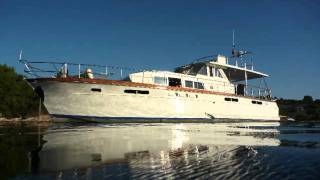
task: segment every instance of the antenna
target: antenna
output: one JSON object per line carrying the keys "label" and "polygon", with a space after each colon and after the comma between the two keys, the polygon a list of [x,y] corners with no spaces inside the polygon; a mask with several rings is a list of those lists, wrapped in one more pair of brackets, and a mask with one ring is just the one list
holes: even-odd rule
{"label": "antenna", "polygon": [[22,60],[22,50],[21,48],[19,56],[19,60]]}
{"label": "antenna", "polygon": [[242,50],[236,50],[235,45],[235,31],[233,28],[233,40],[232,44],[233,42],[232,49],[232,53],[231,51],[232,56],[230,57],[242,58],[242,56],[247,54],[251,54],[253,52]]}
{"label": "antenna", "polygon": [[234,34],[235,34],[235,30],[233,28],[233,39],[232,44],[233,48],[235,48],[235,44],[234,39],[235,39]]}
{"label": "antenna", "polygon": [[232,33],[232,51],[231,52],[232,56],[230,57],[234,57],[238,56],[238,52],[235,48],[235,31],[233,28]]}

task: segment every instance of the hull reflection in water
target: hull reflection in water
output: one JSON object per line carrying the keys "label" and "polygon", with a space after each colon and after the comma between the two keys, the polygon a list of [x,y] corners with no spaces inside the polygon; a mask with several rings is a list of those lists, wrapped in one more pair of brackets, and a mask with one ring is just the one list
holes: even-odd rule
{"label": "hull reflection in water", "polygon": [[[206,124],[128,124],[88,126],[83,126],[70,129],[64,127],[50,130],[43,139],[48,142],[43,145],[42,149],[39,153],[40,161],[39,168],[40,172],[55,172],[66,173],[70,171],[73,176],[81,171],[90,172],[92,167],[101,168],[101,173],[110,174],[104,169],[106,165],[120,164],[131,170],[125,171],[129,177],[136,175],[142,169],[149,169],[164,173],[169,173],[174,170],[176,165],[183,162],[185,167],[191,161],[200,163],[201,156],[208,156],[212,157],[209,161],[216,162],[224,158],[225,160],[235,157],[239,151],[241,152],[246,151],[248,156],[253,156],[258,153],[252,146],[278,146],[281,142],[275,137],[278,133],[279,122],[267,122],[251,123],[247,122],[245,123],[228,123]],[[95,175],[100,174],[95,171]]]}

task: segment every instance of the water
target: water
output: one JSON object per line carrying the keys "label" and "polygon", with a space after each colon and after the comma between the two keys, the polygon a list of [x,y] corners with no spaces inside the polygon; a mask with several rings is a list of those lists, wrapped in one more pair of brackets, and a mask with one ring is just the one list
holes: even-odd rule
{"label": "water", "polygon": [[66,124],[54,124],[49,127],[5,126],[0,126],[0,179],[193,179],[197,178],[202,179],[214,178],[221,179],[320,179],[320,123],[292,123],[262,122],[222,123],[183,123],[127,124],[88,124],[84,125]]}

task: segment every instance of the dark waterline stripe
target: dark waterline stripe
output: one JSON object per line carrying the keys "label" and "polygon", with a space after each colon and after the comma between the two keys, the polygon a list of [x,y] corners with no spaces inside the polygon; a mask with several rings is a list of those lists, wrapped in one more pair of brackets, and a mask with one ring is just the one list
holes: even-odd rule
{"label": "dark waterline stripe", "polygon": [[100,121],[104,121],[102,120],[109,121],[115,120],[121,122],[121,120],[126,121],[138,122],[141,121],[151,121],[149,122],[156,121],[160,121],[164,120],[173,121],[177,120],[178,121],[200,121],[213,122],[214,120],[215,119],[205,118],[172,118],[154,117],[110,117],[92,116],[73,115],[57,114],[51,114],[51,116],[58,118],[63,118],[78,119],[92,121],[96,121],[94,120]]}
{"label": "dark waterline stripe", "polygon": [[[217,123],[215,122],[222,123],[227,123],[248,122],[278,122],[280,121],[270,120],[262,120],[242,119],[238,119],[218,118],[214,119],[206,118],[174,118],[154,117],[111,117],[91,116],[74,115],[56,114],[49,114],[52,116],[56,118],[65,118],[90,122],[142,122],[177,122],[181,123],[184,122],[213,123]],[[57,122],[62,122],[58,120]]]}

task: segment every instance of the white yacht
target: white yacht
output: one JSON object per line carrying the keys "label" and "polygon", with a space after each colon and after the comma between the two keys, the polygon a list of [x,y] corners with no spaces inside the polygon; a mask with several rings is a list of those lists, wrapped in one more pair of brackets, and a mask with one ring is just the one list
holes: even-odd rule
{"label": "white yacht", "polygon": [[[139,120],[143,119],[153,121],[168,119],[183,120],[213,119],[280,120],[278,107],[271,95],[271,90],[266,86],[265,79],[268,75],[254,70],[252,64],[248,65],[241,57],[248,52],[232,50],[234,59],[222,55],[210,56],[199,59],[191,63],[177,68],[173,71],[146,70],[130,73],[125,78],[123,74],[126,69],[107,66],[102,66],[83,64],[45,62],[33,62],[26,60],[20,60],[25,66],[28,81],[40,96],[49,114],[59,118],[71,118],[98,121],[111,120]],[[112,69],[120,70],[120,80],[111,79]],[[55,70],[43,70],[39,66],[49,63]],[[253,86],[248,83],[255,79],[259,79],[258,85]],[[229,63],[230,59],[234,63]]]}

